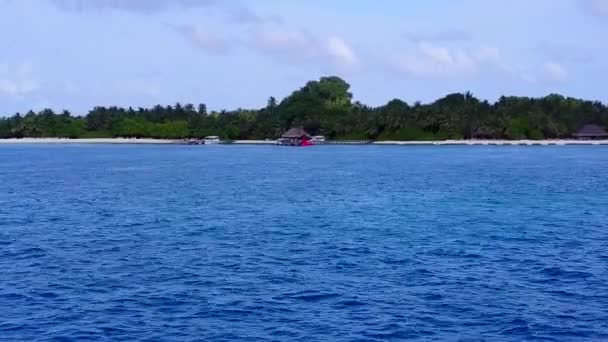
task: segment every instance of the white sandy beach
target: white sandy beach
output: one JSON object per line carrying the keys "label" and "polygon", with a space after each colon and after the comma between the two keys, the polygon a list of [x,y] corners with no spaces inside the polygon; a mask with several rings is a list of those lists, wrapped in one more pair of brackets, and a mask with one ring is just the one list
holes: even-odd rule
{"label": "white sandy beach", "polygon": [[[561,146],[570,145],[608,145],[608,140],[583,140],[561,139],[556,139],[552,140],[454,140],[432,141],[374,141],[368,145],[397,145],[401,146],[430,145],[439,145],[443,146],[447,145],[476,146],[488,146],[492,145],[507,146],[552,146],[557,145]],[[231,142],[232,144],[247,145],[274,145],[275,141],[261,140],[240,140]],[[328,141],[325,145],[349,145],[348,141]],[[362,143],[352,142],[353,145]]]}
{"label": "white sandy beach", "polygon": [[23,138],[19,139],[0,139],[0,144],[172,144],[179,143],[182,141],[174,140],[152,139],[119,138],[106,138],[84,139],[51,138]]}
{"label": "white sandy beach", "polygon": [[[421,145],[453,145],[476,146],[488,146],[492,145],[509,146],[533,146],[574,145],[608,145],[608,140],[574,140],[560,139],[558,140],[455,140],[433,141],[376,141],[371,143],[371,145],[400,145],[404,146]],[[106,138],[84,139],[50,138],[23,138],[21,139],[0,139],[0,145],[5,144],[183,144],[184,140],[151,139],[149,138]],[[230,144],[243,145],[275,145],[275,140],[237,140],[229,142]],[[344,141],[339,144],[348,145],[348,141]],[[333,144],[329,140],[328,145]]]}
{"label": "white sandy beach", "polygon": [[582,140],[560,139],[556,139],[552,140],[455,140],[433,141],[378,141],[371,143],[374,145],[455,145],[478,146],[500,145],[503,146],[542,146],[565,145],[608,145],[608,140]]}

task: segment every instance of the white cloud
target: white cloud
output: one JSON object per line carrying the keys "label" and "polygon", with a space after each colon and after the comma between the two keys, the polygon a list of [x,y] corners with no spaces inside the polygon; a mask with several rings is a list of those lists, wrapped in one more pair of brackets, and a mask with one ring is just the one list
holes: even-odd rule
{"label": "white cloud", "polygon": [[418,77],[443,77],[466,76],[474,74],[484,67],[488,67],[497,68],[504,71],[509,69],[502,59],[499,48],[490,47],[482,47],[474,49],[454,48],[439,46],[426,42],[421,42],[414,46],[413,51],[402,54],[393,60],[393,65],[399,70],[410,75]]}
{"label": "white cloud", "polygon": [[[351,68],[359,64],[358,56],[353,48],[341,37],[332,35],[322,36],[306,29],[289,25],[280,17],[274,16],[262,16],[240,2],[223,2],[207,0],[201,3],[210,4],[220,4],[214,7],[219,10],[223,19],[223,24],[230,24],[229,29],[223,28],[221,33],[218,28],[214,30],[208,26],[194,25],[180,25],[166,24],[169,28],[185,38],[195,46],[210,53],[223,54],[242,48],[252,50],[288,64],[302,64],[324,66],[331,65],[338,68]],[[126,9],[126,0],[113,2],[108,0],[97,3],[108,7]],[[170,6],[168,1],[155,0],[153,4],[149,4],[154,8],[166,8]],[[192,6],[198,2],[193,0],[189,1],[182,0],[173,6]],[[137,2],[132,9],[143,9],[143,2]],[[85,0],[72,0],[80,3]],[[68,0],[54,0],[63,2]]]}
{"label": "white cloud", "polygon": [[314,61],[324,65],[328,61],[335,66],[341,68],[351,68],[357,65],[359,61],[356,53],[352,47],[342,38],[338,36],[331,36],[325,39],[320,38],[308,31],[303,29],[295,29],[289,28],[283,25],[269,27],[267,26],[262,27],[248,37],[252,47],[263,53],[268,54],[285,62],[290,63],[300,63]]}
{"label": "white cloud", "polygon": [[266,17],[260,15],[250,8],[242,5],[234,7],[225,9],[229,19],[231,19],[235,22],[241,24],[252,24],[257,25],[267,23],[272,23],[279,24],[283,23],[283,18],[279,16],[270,16]]}
{"label": "white cloud", "polygon": [[452,65],[456,62],[451,52],[447,48],[441,47],[437,47],[427,43],[421,43],[418,47],[421,54],[433,63],[441,65]]}
{"label": "white cloud", "polygon": [[0,95],[3,95],[11,97],[19,97],[34,92],[40,88],[40,83],[32,75],[33,69],[30,63],[24,62],[12,67],[7,64],[2,64],[0,67]]}
{"label": "white cloud", "polygon": [[170,27],[196,46],[212,53],[221,54],[227,53],[232,48],[228,40],[200,26],[192,25],[174,26],[176,25],[167,25]]}
{"label": "white cloud", "polygon": [[328,39],[327,44],[327,52],[334,60],[338,65],[349,67],[355,66],[358,62],[357,56],[351,47],[341,38],[336,36],[333,36]]}
{"label": "white cloud", "polygon": [[294,29],[281,26],[276,26],[270,27],[262,26],[251,32],[247,33],[244,39],[246,46],[260,53],[282,62],[290,64],[300,64],[309,62],[320,57],[323,52],[319,49],[320,44],[314,35],[307,31],[302,29]]}
{"label": "white cloud", "polygon": [[39,82],[32,80],[24,80],[16,79],[18,80],[4,79],[0,79],[0,92],[6,95],[15,96],[19,96],[30,93],[38,89],[39,89]]}
{"label": "white cloud", "polygon": [[172,8],[191,8],[202,7],[217,4],[218,0],[51,0],[54,5],[61,9],[75,11],[100,10],[106,10],[110,9],[137,12],[150,13],[165,10]]}
{"label": "white cloud", "polygon": [[494,47],[482,47],[474,51],[474,55],[476,59],[480,61],[485,62],[485,61],[497,64],[502,63],[502,59],[500,50],[498,48]]}
{"label": "white cloud", "polygon": [[551,84],[562,83],[568,80],[569,74],[566,68],[561,64],[553,61],[549,61],[536,66],[534,69],[528,68],[529,69],[520,68],[518,75],[522,80],[529,83],[538,84],[542,83],[547,84]]}
{"label": "white cloud", "polygon": [[568,77],[568,73],[564,66],[558,63],[552,62],[546,62],[542,67],[542,76],[544,80],[551,82],[562,82],[566,81]]}
{"label": "white cloud", "polygon": [[263,28],[254,33],[251,37],[256,47],[266,51],[287,53],[291,54],[293,53],[301,55],[316,55],[319,53],[318,48],[318,43],[313,35],[309,32],[304,30],[290,29],[283,27],[274,27],[272,28]]}

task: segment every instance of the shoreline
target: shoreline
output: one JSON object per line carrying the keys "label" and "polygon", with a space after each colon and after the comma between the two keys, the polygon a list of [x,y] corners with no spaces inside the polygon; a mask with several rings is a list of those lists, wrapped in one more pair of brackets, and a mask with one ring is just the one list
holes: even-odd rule
{"label": "shoreline", "polygon": [[[431,141],[372,141],[365,143],[358,141],[329,141],[320,145],[365,145],[388,146],[556,146],[579,145],[608,145],[608,140],[584,140],[562,139],[550,139],[546,140],[453,140]],[[183,140],[156,139],[148,138],[102,138],[80,139],[56,138],[10,138],[8,139],[0,139],[0,145],[19,144],[149,144],[160,144],[164,145],[173,144],[185,144]],[[228,145],[275,145],[275,140],[235,140],[221,143]]]}
{"label": "shoreline", "polygon": [[584,140],[562,139],[548,139],[546,140],[454,140],[432,141],[379,141],[371,143],[374,145],[395,145],[399,146],[408,145],[429,145],[452,146],[556,146],[579,145],[608,145],[608,140]]}
{"label": "shoreline", "polygon": [[100,138],[80,139],[58,138],[11,138],[7,139],[0,139],[0,145],[5,144],[177,144],[182,142],[178,140],[158,139],[144,138],[140,139],[132,138]]}

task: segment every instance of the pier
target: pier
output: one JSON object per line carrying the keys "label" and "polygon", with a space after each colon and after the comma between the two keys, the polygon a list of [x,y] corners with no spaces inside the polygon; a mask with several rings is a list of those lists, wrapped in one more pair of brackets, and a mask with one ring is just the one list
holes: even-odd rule
{"label": "pier", "polygon": [[372,144],[375,142],[371,140],[328,140],[321,143],[317,143],[314,145],[363,145]]}

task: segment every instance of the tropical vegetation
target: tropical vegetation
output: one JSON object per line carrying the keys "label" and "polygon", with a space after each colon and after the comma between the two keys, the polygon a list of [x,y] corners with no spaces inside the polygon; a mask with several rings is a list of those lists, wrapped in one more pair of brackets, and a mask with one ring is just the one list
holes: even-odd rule
{"label": "tropical vegetation", "polygon": [[372,107],[353,100],[349,84],[338,77],[324,77],[316,81],[311,81],[279,102],[274,97],[270,97],[265,107],[258,109],[240,109],[209,113],[205,105],[177,104],[166,106],[159,105],[149,108],[95,107],[85,115],[73,115],[68,111],[56,112],[48,108],[38,112],[17,113],[0,119],[0,138],[45,137],[85,138],[104,137],[144,137],[172,139],[218,135],[225,139],[257,139],[276,138],[287,129],[294,126],[303,127],[312,134],[322,134],[331,139],[414,140],[462,139],[478,138],[495,139],[526,139],[567,138],[582,126],[591,123],[608,126],[608,107],[601,102],[584,100],[553,94],[539,98],[504,96],[493,103],[478,99],[469,92],[450,94],[431,103],[408,103],[402,100],[394,99],[379,107]]}

